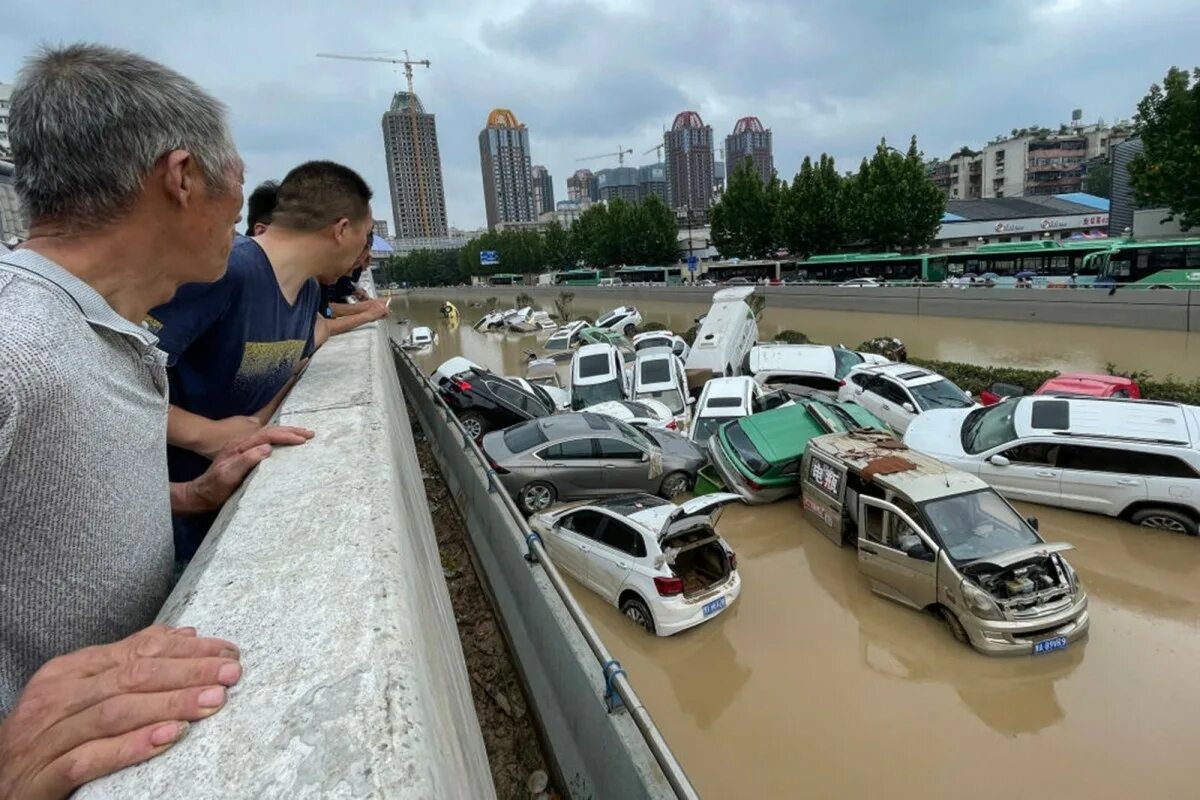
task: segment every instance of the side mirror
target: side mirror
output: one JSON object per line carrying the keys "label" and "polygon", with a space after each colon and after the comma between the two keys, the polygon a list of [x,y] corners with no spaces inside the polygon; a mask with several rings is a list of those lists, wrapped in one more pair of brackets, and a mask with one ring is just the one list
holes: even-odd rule
{"label": "side mirror", "polygon": [[934,561],[934,553],[927,547],[923,541],[918,538],[907,545],[904,550],[905,554],[910,558],[930,562]]}
{"label": "side mirror", "polygon": [[902,404],[902,409],[909,413],[916,413],[914,406],[910,402],[906,402]]}
{"label": "side mirror", "polygon": [[641,455],[640,460],[642,463],[646,463],[650,460],[649,456],[650,455],[644,452]]}
{"label": "side mirror", "polygon": [[1032,529],[1036,531],[1040,531],[1039,521],[1037,517],[1031,517],[1033,516],[1025,518],[1027,523]]}
{"label": "side mirror", "polygon": [[1010,465],[1010,460],[1006,457],[996,453],[988,458],[988,462],[997,467],[1006,467]]}

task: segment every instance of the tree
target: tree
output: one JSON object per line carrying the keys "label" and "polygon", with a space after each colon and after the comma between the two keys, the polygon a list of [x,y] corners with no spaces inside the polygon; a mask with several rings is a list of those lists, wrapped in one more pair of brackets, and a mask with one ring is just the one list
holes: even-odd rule
{"label": "tree", "polygon": [[1088,163],[1082,186],[1083,192],[1108,199],[1111,195],[1111,185],[1112,171],[1111,160],[1106,157],[1094,159]]}
{"label": "tree", "polygon": [[1130,162],[1130,176],[1139,203],[1153,207],[1165,207],[1170,211],[1165,220],[1176,220],[1183,231],[1200,224],[1200,67],[1194,70],[1190,80],[1185,70],[1171,66],[1161,86],[1155,83],[1139,104],[1135,120],[1135,131],[1141,136],[1143,151]]}
{"label": "tree", "polygon": [[899,208],[900,218],[901,244],[912,251],[925,247],[935,238],[945,211],[946,199],[940,189],[932,182],[924,165],[924,159],[917,146],[916,136],[912,135],[904,161],[905,174],[903,179],[904,201]]}
{"label": "tree", "polygon": [[679,259],[678,227],[673,213],[663,200],[655,195],[650,195],[639,204],[638,211],[644,252],[640,261],[645,264],[658,266],[673,264]]}
{"label": "tree", "polygon": [[823,154],[815,167],[810,158],[806,157],[790,188],[783,188],[778,211],[780,238],[792,254],[806,257],[816,253],[825,253],[836,250],[850,238],[845,218],[842,186],[844,178],[838,174],[833,157]]}
{"label": "tree", "polygon": [[901,247],[915,249],[928,244],[936,234],[945,206],[945,198],[930,179],[913,136],[907,154],[902,154],[882,139],[870,161],[864,160],[862,168],[852,180],[852,189],[845,194],[846,208],[851,208],[858,238],[866,241],[872,248],[886,251]]}
{"label": "tree", "polygon": [[553,220],[543,234],[543,250],[544,265],[548,270],[555,271],[573,268],[579,257],[573,247],[573,241],[569,233],[557,220]]}
{"label": "tree", "polygon": [[575,293],[561,290],[554,302],[556,314],[557,318],[564,322],[569,321],[571,314],[573,301],[575,297]]}
{"label": "tree", "polygon": [[765,186],[750,160],[746,159],[736,167],[720,199],[711,209],[711,227],[713,242],[719,252],[725,257],[754,258],[770,257],[778,246],[776,212],[780,192],[778,181],[774,178]]}

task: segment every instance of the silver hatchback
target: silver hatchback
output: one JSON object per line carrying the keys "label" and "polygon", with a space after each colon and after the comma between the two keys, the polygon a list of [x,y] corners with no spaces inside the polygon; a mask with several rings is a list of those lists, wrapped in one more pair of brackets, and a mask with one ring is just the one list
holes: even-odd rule
{"label": "silver hatchback", "polygon": [[707,461],[704,451],[683,437],[665,430],[638,430],[623,422],[597,414],[584,412],[549,416],[491,433],[482,438],[482,447],[503,486],[526,514],[538,513],[559,500],[577,500],[635,492],[656,493],[669,499],[693,486],[696,474]]}

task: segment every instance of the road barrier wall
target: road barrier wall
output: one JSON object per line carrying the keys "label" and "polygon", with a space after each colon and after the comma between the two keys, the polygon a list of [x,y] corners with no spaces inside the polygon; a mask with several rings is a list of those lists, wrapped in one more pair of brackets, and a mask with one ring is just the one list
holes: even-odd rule
{"label": "road barrier wall", "polygon": [[[847,288],[832,286],[759,286],[756,291],[767,295],[769,308],[804,308],[861,312],[1094,325],[1180,331],[1200,331],[1200,292],[1182,290],[1158,291],[1119,289],[1114,293],[1098,289],[1032,289],[982,288],[956,289],[936,287]],[[488,286],[463,288],[419,289],[409,291],[425,296],[464,295],[481,298],[496,296],[507,301],[521,291],[547,303],[564,290],[586,299],[611,298],[613,305],[642,302],[675,302],[708,303],[716,288],[681,286],[558,287],[544,286]]]}
{"label": "road barrier wall", "polygon": [[406,412],[383,321],[334,338],[321,348],[280,411],[279,423],[310,427],[317,436],[302,447],[276,449],[228,503],[161,612],[160,621],[197,627],[202,634],[224,637],[240,645],[245,673],[218,715],[193,725],[184,739],[160,757],[87,786],[76,795],[83,800],[150,797],[211,798],[492,798],[495,794]]}
{"label": "road barrier wall", "polygon": [[[494,477],[472,442],[408,356],[396,347],[396,367],[406,396],[428,438],[451,495],[464,518],[480,573],[498,614],[562,786],[574,798],[645,798],[696,797],[689,784],[619,666],[603,647],[536,540],[530,540],[528,527]],[[619,694],[625,707],[610,712],[605,697]],[[539,564],[526,560],[531,551]]]}

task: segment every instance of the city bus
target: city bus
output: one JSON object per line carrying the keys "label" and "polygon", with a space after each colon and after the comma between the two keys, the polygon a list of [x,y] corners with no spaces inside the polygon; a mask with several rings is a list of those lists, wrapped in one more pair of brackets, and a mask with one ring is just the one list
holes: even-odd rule
{"label": "city bus", "polygon": [[489,276],[488,281],[489,285],[497,286],[508,285],[518,285],[524,282],[522,274],[515,274],[501,273]]}
{"label": "city bus", "polygon": [[874,278],[883,282],[895,284],[900,283],[909,284],[917,282],[941,283],[947,276],[947,254],[860,253],[816,255],[797,263],[794,279],[811,282],[838,283],[861,278]]}
{"label": "city bus", "polygon": [[973,250],[946,254],[948,274],[955,277],[971,274],[981,277],[985,275],[994,276],[997,285],[1015,285],[1018,274],[1034,284],[1065,283],[1070,276],[1075,275],[1078,285],[1092,284],[1098,274],[1097,270],[1087,264],[1087,257],[1091,254],[1107,251],[1114,245],[1110,239],[1088,240],[1044,240],[1021,242],[983,244]]}
{"label": "city bus", "polygon": [[1106,250],[1088,255],[1085,267],[1097,274],[1096,285],[1103,286],[1130,285],[1145,288],[1200,288],[1196,284],[1200,279],[1200,239],[1184,239],[1149,241],[1130,240],[1110,244]]}
{"label": "city bus", "polygon": [[780,262],[775,260],[739,260],[723,262],[709,262],[705,264],[704,278],[713,280],[719,283],[724,283],[734,278],[743,278],[752,283],[756,283],[763,279],[770,280],[776,280],[780,278]]}
{"label": "city bus", "polygon": [[590,269],[576,269],[557,273],[554,278],[554,284],[564,286],[596,286],[600,284],[602,274],[600,270]]}
{"label": "city bus", "polygon": [[634,267],[624,267],[614,271],[614,278],[618,279],[625,284],[653,284],[660,285],[681,283],[680,268],[636,266]]}

